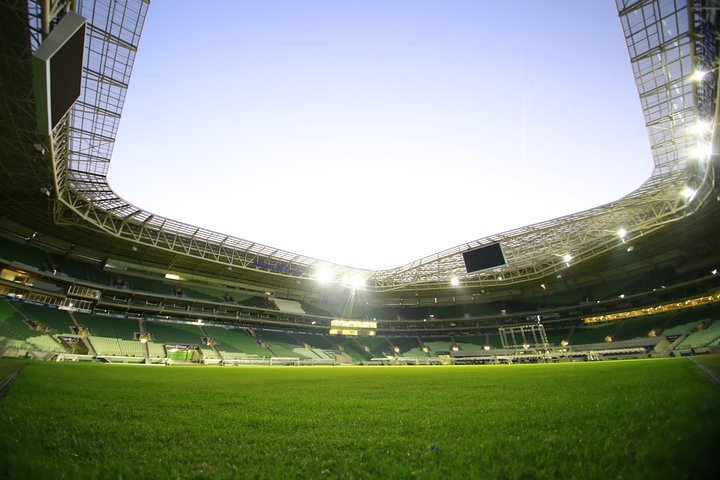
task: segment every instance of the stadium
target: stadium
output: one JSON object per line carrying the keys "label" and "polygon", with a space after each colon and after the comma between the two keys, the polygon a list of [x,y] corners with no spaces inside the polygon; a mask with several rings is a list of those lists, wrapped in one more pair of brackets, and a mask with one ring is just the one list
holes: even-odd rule
{"label": "stadium", "polygon": [[390,477],[507,478],[710,478],[718,473],[715,439],[720,431],[717,352],[720,347],[720,192],[715,175],[718,164],[718,4],[712,0],[615,0],[642,108],[654,164],[651,176],[638,188],[618,200],[566,216],[475,239],[394,268],[375,270],[337,264],[166,218],[123,200],[107,181],[108,170],[149,2],[142,0],[9,0],[0,6],[0,169],[0,353],[2,449],[1,472],[5,478],[85,477],[194,478]]}

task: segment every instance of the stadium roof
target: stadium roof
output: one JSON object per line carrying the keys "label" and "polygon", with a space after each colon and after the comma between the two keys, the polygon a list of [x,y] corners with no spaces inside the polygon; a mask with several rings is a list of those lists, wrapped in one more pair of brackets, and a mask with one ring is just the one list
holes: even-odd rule
{"label": "stadium roof", "polygon": [[[141,0],[77,1],[77,12],[88,19],[82,94],[66,120],[45,140],[27,128],[14,127],[12,137],[36,148],[22,153],[39,164],[51,162],[50,176],[26,179],[52,196],[52,216],[57,225],[81,226],[91,243],[99,231],[118,242],[118,248],[147,248],[170,255],[169,267],[181,258],[213,263],[225,268],[297,279],[315,278],[323,270],[331,270],[337,283],[350,276],[362,276],[369,290],[384,291],[421,285],[449,288],[451,279],[456,278],[465,286],[509,285],[541,278],[616,249],[638,237],[644,237],[696,212],[714,190],[714,156],[709,146],[716,143],[717,52],[710,10],[693,10],[693,4],[685,1],[669,2],[653,0],[616,2],[648,130],[655,167],[651,176],[642,186],[618,201],[566,216],[474,240],[392,269],[372,271],[338,265],[162,217],[123,200],[108,184],[107,173],[134,59],[149,3]],[[508,263],[504,268],[466,275],[461,252],[500,241]],[[26,30],[31,50],[37,49],[43,34],[43,15],[53,17],[55,12],[43,12],[41,5],[30,1]],[[16,108],[32,109],[32,104],[16,86],[27,80],[27,72],[10,60],[12,53],[4,54],[4,68],[18,70],[1,87],[18,90]],[[105,245],[110,255],[117,250]]]}

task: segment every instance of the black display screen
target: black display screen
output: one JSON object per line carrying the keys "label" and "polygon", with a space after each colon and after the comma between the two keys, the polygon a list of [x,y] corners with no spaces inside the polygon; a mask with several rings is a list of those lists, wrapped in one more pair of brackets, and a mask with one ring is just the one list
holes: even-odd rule
{"label": "black display screen", "polygon": [[489,245],[464,252],[463,253],[463,257],[465,264],[467,273],[472,273],[504,265],[506,265],[506,261],[501,247],[499,243]]}

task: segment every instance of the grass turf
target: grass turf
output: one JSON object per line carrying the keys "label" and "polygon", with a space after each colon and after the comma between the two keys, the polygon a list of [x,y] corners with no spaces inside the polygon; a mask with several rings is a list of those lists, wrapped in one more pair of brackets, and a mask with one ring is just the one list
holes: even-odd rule
{"label": "grass turf", "polygon": [[245,367],[180,368],[34,363],[26,366],[0,405],[0,477],[9,478],[601,478],[705,478],[717,472],[715,441],[720,433],[720,389],[714,388],[695,364],[685,358],[574,364],[459,367]]}

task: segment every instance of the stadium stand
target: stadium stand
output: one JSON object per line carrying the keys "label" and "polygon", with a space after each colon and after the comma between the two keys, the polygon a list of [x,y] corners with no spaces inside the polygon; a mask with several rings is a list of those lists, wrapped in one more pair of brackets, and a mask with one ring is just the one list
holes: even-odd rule
{"label": "stadium stand", "polygon": [[361,346],[364,351],[369,353],[373,357],[394,356],[394,346],[384,337],[358,337],[356,340]]}
{"label": "stadium stand", "polygon": [[24,264],[35,268],[39,270],[46,270],[48,266],[47,263],[47,258],[44,252],[31,246],[23,245],[19,243],[0,237],[0,258],[12,263]]}
{"label": "stadium stand", "polygon": [[700,322],[699,320],[695,320],[690,322],[675,325],[662,331],[662,335],[667,337],[671,336],[686,335],[691,333],[697,326]]}
{"label": "stadium stand", "polygon": [[619,325],[618,323],[612,321],[612,323],[589,326],[577,326],[572,332],[569,339],[570,345],[579,345],[600,343],[605,341],[606,337],[612,338]]}
{"label": "stadium stand", "polygon": [[475,351],[479,352],[484,351],[484,347],[487,345],[494,349],[498,349],[502,347],[501,341],[499,335],[495,334],[485,334],[483,335],[457,335],[453,337],[456,345],[463,351],[470,352]]}
{"label": "stadium stand", "polygon": [[657,332],[667,319],[660,316],[651,316],[634,319],[623,320],[613,335],[613,340],[624,340],[641,337],[647,337],[651,331]]}
{"label": "stadium stand", "polygon": [[338,347],[331,342],[328,338],[323,335],[306,334],[304,333],[294,332],[289,335],[299,343],[307,346],[316,357],[323,359],[329,359],[334,358],[339,349]]}
{"label": "stadium stand", "polygon": [[202,344],[203,333],[198,327],[190,324],[164,323],[150,321],[145,321],[145,327],[147,332],[151,334],[153,342],[163,344],[168,343],[179,344],[198,345]]}
{"label": "stadium stand", "polygon": [[221,358],[211,347],[207,346],[202,346],[200,350],[204,359],[219,359]]}
{"label": "stadium stand", "polygon": [[720,338],[720,321],[715,321],[706,328],[698,330],[688,335],[675,349],[679,350],[691,348],[699,348],[708,346]]}
{"label": "stadium stand", "polygon": [[290,358],[294,357],[305,358],[318,358],[312,352],[308,352],[307,349],[299,345],[288,333],[277,331],[264,330],[256,332],[261,340],[266,342],[267,348],[272,352],[275,357]]}
{"label": "stadium stand", "polygon": [[[428,355],[420,349],[422,346],[418,337],[387,337],[388,340],[394,347],[399,349],[399,351],[395,350],[396,353],[403,356],[425,357]],[[405,355],[405,353],[409,353],[409,355]]]}
{"label": "stadium stand", "polygon": [[99,355],[143,357],[142,347],[139,341],[135,339],[136,335],[140,331],[138,321],[123,318],[109,317],[91,314],[77,313],[78,320],[81,324],[89,329],[91,335],[90,339],[92,344]]}
{"label": "stadium stand", "polygon": [[156,358],[166,358],[166,352],[163,344],[150,341],[147,344],[149,357]]}
{"label": "stadium stand", "polygon": [[296,301],[277,298],[272,298],[271,301],[276,305],[278,310],[284,312],[288,313],[301,315],[305,315],[306,313],[303,309],[300,303]]}
{"label": "stadium stand", "polygon": [[13,347],[18,349],[45,352],[68,353],[69,349],[60,344],[58,341],[42,332],[32,329],[24,320],[21,314],[16,310],[5,300],[0,300],[0,348]]}
{"label": "stadium stand", "polygon": [[336,350],[346,355],[355,361],[361,362],[370,359],[371,355],[363,350],[362,346],[353,338],[349,337],[336,336],[328,337],[328,341],[332,342],[335,347],[336,345]]}
{"label": "stadium stand", "polygon": [[223,359],[239,359],[247,357],[268,358],[272,356],[269,351],[258,344],[255,338],[251,336],[243,329],[233,329],[211,326],[205,326],[204,328],[208,335],[216,340],[216,347]]}
{"label": "stadium stand", "polygon": [[439,352],[451,352],[454,344],[453,340],[449,337],[433,337],[429,338],[421,338],[423,345],[429,348],[429,352],[430,356],[437,356]]}
{"label": "stadium stand", "polygon": [[15,304],[16,308],[30,320],[35,321],[44,326],[48,329],[47,333],[52,334],[73,334],[73,322],[67,311],[59,310],[55,308],[50,308],[46,306],[17,302]]}
{"label": "stadium stand", "polygon": [[546,329],[546,334],[549,344],[556,347],[561,346],[561,342],[564,340],[568,340],[572,331],[572,328],[561,328],[559,329]]}

